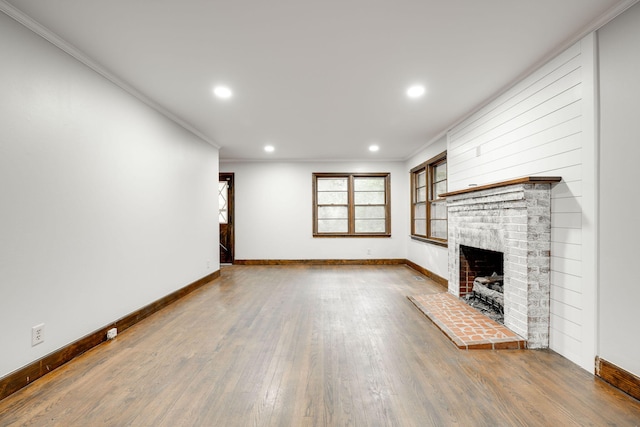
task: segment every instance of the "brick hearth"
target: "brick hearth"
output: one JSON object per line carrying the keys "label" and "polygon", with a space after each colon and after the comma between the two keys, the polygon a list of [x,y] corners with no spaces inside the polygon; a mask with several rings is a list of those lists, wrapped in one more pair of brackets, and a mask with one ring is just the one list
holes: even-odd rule
{"label": "brick hearth", "polygon": [[413,296],[408,299],[421,311],[441,330],[448,336],[458,348],[470,350],[475,349],[525,349],[527,344],[525,340],[504,326],[490,319],[449,293],[439,293],[435,294]]}

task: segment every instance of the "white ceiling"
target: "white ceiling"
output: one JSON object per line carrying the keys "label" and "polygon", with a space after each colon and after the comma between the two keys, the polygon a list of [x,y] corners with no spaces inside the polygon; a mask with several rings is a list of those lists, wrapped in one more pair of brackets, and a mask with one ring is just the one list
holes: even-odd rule
{"label": "white ceiling", "polygon": [[[221,148],[220,159],[288,159],[303,160],[368,159],[405,160],[562,47],[573,41],[632,0],[209,0],[7,0],[12,5],[79,50],[89,60],[164,108]],[[422,82],[428,90],[423,98],[409,101],[404,94],[407,85]],[[224,83],[234,90],[234,97],[223,102],[212,95],[213,85]],[[379,153],[370,153],[366,148],[373,143],[380,145]],[[271,155],[262,151],[266,143],[276,147]]]}

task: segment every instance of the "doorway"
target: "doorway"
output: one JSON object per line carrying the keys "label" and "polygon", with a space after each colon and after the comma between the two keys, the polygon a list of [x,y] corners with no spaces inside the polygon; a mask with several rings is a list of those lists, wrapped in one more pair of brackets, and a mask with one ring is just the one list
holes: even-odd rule
{"label": "doorway", "polygon": [[234,259],[234,173],[219,173],[219,204],[220,252],[220,264],[232,264]]}

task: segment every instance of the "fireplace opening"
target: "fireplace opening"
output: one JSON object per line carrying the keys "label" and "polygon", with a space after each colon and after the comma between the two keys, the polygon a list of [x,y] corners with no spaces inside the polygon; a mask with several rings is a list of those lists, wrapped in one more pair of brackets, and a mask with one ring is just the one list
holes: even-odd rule
{"label": "fireplace opening", "polygon": [[480,311],[488,317],[504,325],[504,253],[461,245],[460,246],[460,284],[459,295],[466,303]]}

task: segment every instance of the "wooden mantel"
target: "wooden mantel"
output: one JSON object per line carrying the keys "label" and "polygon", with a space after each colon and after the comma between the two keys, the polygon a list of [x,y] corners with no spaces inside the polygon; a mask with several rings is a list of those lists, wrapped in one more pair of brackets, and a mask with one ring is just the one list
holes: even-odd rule
{"label": "wooden mantel", "polygon": [[439,197],[445,198],[449,196],[453,196],[472,192],[496,188],[512,185],[531,183],[536,184],[548,184],[560,182],[562,179],[561,177],[545,176],[532,176],[528,177],[525,177],[479,186],[470,187],[465,189],[440,194]]}

